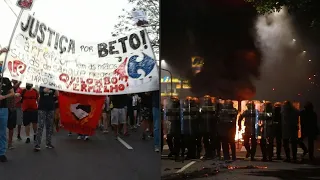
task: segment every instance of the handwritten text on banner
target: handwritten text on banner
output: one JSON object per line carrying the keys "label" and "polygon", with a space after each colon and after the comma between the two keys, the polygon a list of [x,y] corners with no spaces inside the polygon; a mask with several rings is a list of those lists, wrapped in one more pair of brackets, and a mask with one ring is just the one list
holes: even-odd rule
{"label": "handwritten text on banner", "polygon": [[[73,39],[56,31],[55,30],[26,12],[22,16],[12,42],[5,68],[4,76],[17,80],[69,92],[85,94],[99,95],[106,94],[119,94],[134,93],[157,90],[159,89],[159,85],[158,72],[155,59],[147,33],[143,29],[139,29],[125,36],[116,37],[107,41],[96,43],[84,43]],[[101,35],[102,39],[105,35]]]}

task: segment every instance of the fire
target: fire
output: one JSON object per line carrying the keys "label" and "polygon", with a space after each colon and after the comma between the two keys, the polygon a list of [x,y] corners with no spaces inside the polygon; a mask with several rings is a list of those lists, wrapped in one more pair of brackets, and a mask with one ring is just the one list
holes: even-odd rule
{"label": "fire", "polygon": [[237,117],[237,123],[236,128],[237,126],[236,131],[235,140],[238,141],[243,141],[243,135],[245,131],[244,121],[241,122],[241,129],[239,129],[238,122],[238,118],[239,120],[240,112]]}
{"label": "fire", "polygon": [[[245,111],[247,109],[246,105],[248,101],[249,100],[243,100],[245,101],[241,101],[241,111],[238,115],[237,120],[237,126],[235,138],[236,141],[243,141],[243,135],[245,132],[245,130],[244,121],[241,122],[241,127],[243,127],[239,130],[238,124],[238,120],[241,113]],[[254,99],[255,106],[258,111],[261,111],[262,109],[262,104],[264,101],[263,102],[255,100]],[[301,137],[301,133],[300,128],[301,130],[300,120],[300,116],[299,118],[299,122],[298,127],[299,125],[298,135],[299,139]],[[293,102],[293,104],[299,111],[300,107],[300,103],[298,102]],[[259,137],[258,135],[258,139],[261,139],[260,135]],[[234,104],[236,104],[235,101]],[[235,107],[235,108],[239,109],[236,107]],[[238,104],[237,105],[238,107]]]}
{"label": "fire", "polygon": [[[239,117],[241,113],[243,113],[246,109],[247,111],[247,109],[246,105],[249,100],[243,100],[245,101],[241,101],[241,111],[239,111],[239,113],[237,117],[237,122],[235,140],[238,141],[243,141],[243,134],[245,133],[245,129],[244,122],[242,119],[241,125],[241,129],[239,129],[238,122]],[[262,103],[260,101],[254,100],[255,105],[257,110],[261,111],[261,107]],[[234,105],[235,103],[237,107],[234,107],[239,110],[238,107],[238,101],[236,104],[234,101]]]}

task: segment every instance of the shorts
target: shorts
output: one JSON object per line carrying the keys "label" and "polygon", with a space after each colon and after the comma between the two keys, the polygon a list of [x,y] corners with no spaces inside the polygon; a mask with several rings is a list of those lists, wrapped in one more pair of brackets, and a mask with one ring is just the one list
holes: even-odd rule
{"label": "shorts", "polygon": [[17,116],[16,123],[18,125],[23,125],[23,113],[21,108],[16,108],[16,112]]}
{"label": "shorts", "polygon": [[126,109],[124,108],[119,109],[117,108],[113,108],[111,111],[111,124],[113,125],[126,124]]}
{"label": "shorts", "polygon": [[14,109],[10,109],[9,107],[8,112],[8,119],[7,128],[10,130],[14,130],[12,129],[16,128],[17,116],[17,111]]}
{"label": "shorts", "polygon": [[26,126],[30,125],[31,123],[35,124],[33,123],[38,123],[38,111],[36,110],[30,110],[28,111],[23,111],[23,125]]}
{"label": "shorts", "polygon": [[150,108],[143,107],[145,108],[141,108],[141,112],[142,120],[154,121],[153,120],[152,109]]}

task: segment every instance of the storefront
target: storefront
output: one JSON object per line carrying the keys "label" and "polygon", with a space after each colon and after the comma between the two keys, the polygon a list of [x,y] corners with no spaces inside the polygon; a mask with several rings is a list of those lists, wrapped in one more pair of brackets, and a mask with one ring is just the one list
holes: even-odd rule
{"label": "storefront", "polygon": [[190,88],[191,88],[190,84],[188,80],[182,80],[178,78],[172,78],[172,89],[171,86],[171,81],[170,76],[163,76],[165,77],[161,78],[161,96],[170,96],[171,94],[171,89],[172,91],[172,96],[175,96],[184,97],[185,94],[189,93]]}

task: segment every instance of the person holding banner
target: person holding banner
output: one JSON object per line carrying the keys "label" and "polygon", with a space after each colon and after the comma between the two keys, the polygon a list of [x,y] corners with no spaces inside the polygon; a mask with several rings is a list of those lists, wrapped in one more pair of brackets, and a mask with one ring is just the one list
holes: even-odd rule
{"label": "person holding banner", "polygon": [[110,97],[110,100],[113,106],[112,110],[111,111],[111,123],[114,129],[115,137],[117,138],[119,135],[119,133],[123,127],[124,133],[124,135],[127,135],[128,132],[127,131],[125,127],[124,127],[126,123],[126,115],[127,95],[115,95]]}
{"label": "person holding banner", "polygon": [[147,129],[149,128],[153,135],[152,126],[153,128],[152,121],[153,123],[152,117],[153,119],[152,110],[152,96],[150,92],[145,92],[147,93],[142,94],[141,99],[141,104],[142,108],[141,109],[142,125],[143,129],[142,140],[145,140],[147,135]]}
{"label": "person holding banner", "polygon": [[42,135],[44,126],[46,126],[46,148],[51,149],[55,147],[51,144],[51,140],[53,132],[53,128],[54,124],[53,125],[54,118],[55,100],[54,96],[58,97],[58,91],[51,89],[43,87],[40,87],[39,92],[40,96],[38,110],[38,128],[37,133],[34,150],[36,151],[36,152],[41,150],[40,146],[41,144]]}
{"label": "person holding banner", "polygon": [[106,96],[106,98],[102,113],[102,117],[103,129],[103,133],[106,134],[108,133],[108,129],[110,118],[110,97],[108,96]]}
{"label": "person holding banner", "polygon": [[137,94],[133,94],[132,98],[133,98],[132,104],[133,108],[133,119],[134,127],[137,128],[138,124],[137,118],[138,112],[138,106],[139,96]]}
{"label": "person holding banner", "polygon": [[[7,158],[5,155],[7,147],[6,148],[7,142],[7,133],[8,113],[8,108],[7,99],[12,97],[14,96],[14,92],[13,87],[11,82],[8,78],[4,77],[1,77],[1,82],[2,82],[1,86],[0,105],[0,162],[7,162]],[[4,49],[0,50],[0,56],[3,52],[7,52],[7,49]],[[2,72],[2,62],[0,65],[0,72]]]}
{"label": "person holding banner", "polygon": [[60,128],[60,114],[58,101],[58,97],[56,96],[54,96],[55,105],[54,114],[54,125],[56,132],[58,132]]}
{"label": "person holding banner", "polygon": [[153,91],[152,94],[152,107],[153,123],[154,129],[153,127],[154,142],[155,152],[159,152],[161,147],[161,135],[160,128],[161,124],[160,119],[160,110],[159,105],[160,107],[160,102],[159,97],[160,99],[160,95],[159,91]]}
{"label": "person holding banner", "polygon": [[8,122],[7,127],[9,131],[8,140],[8,149],[10,150],[14,149],[13,143],[13,139],[14,129],[16,128],[17,120],[15,104],[15,100],[14,95],[13,97],[7,98],[8,116]]}
{"label": "person holding banner", "polygon": [[38,104],[39,94],[37,90],[33,88],[33,84],[27,83],[26,84],[26,89],[23,89],[20,95],[21,97],[22,108],[23,114],[23,123],[25,127],[26,137],[27,135],[26,143],[30,143],[30,125],[31,123],[33,128],[34,134],[34,142],[36,139],[37,128],[38,118]]}
{"label": "person holding banner", "polygon": [[14,91],[17,95],[15,97],[15,103],[16,115],[17,115],[16,119],[16,123],[18,127],[17,132],[17,138],[20,142],[22,140],[21,135],[21,128],[23,124],[23,119],[22,121],[23,115],[23,113],[21,107],[21,96],[20,98],[19,93],[21,93],[22,89],[20,88],[21,82],[14,80],[12,80]]}
{"label": "person holding banner", "polygon": [[134,116],[133,101],[133,96],[130,94],[128,94],[127,97],[127,118],[129,118],[129,121],[127,121],[128,125],[130,129],[135,129],[137,128],[134,123]]}

